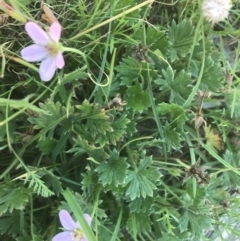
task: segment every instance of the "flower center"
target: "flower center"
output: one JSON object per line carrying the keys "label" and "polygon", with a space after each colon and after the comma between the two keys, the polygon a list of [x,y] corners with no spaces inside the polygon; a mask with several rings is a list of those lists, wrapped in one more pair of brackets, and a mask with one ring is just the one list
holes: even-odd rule
{"label": "flower center", "polygon": [[74,231],[70,233],[71,237],[73,241],[80,241],[83,236],[83,233],[81,229],[74,229],[76,230],[72,230]]}
{"label": "flower center", "polygon": [[59,48],[57,44],[53,43],[52,43],[48,45],[47,44],[46,48],[50,55],[55,56],[58,54]]}

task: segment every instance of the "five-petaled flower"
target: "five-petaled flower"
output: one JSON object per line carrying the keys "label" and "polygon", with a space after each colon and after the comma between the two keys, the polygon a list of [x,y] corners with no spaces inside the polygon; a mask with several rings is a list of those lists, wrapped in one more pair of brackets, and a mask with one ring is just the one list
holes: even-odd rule
{"label": "five-petaled flower", "polygon": [[51,80],[57,68],[62,69],[65,64],[61,49],[62,45],[59,42],[60,37],[61,33],[61,27],[59,23],[54,22],[51,26],[48,33],[43,30],[40,26],[33,22],[29,22],[24,26],[27,32],[30,37],[35,43],[23,49],[22,49],[21,53],[22,57],[25,61],[32,62],[41,61],[40,67],[39,69],[40,77],[43,81],[47,81]]}
{"label": "five-petaled flower", "polygon": [[[61,210],[59,213],[59,214],[60,221],[65,231],[58,234],[53,237],[52,241],[88,241],[88,240],[83,231],[79,223],[78,222],[74,222],[69,213],[65,210]],[[91,218],[88,214],[84,214],[84,216],[88,224],[91,225]]]}

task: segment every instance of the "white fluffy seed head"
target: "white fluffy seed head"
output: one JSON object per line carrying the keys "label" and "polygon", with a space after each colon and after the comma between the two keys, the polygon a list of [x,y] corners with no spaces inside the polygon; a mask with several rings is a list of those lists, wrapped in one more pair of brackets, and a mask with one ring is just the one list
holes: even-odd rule
{"label": "white fluffy seed head", "polygon": [[214,25],[216,23],[222,21],[228,17],[229,11],[231,9],[232,5],[231,0],[204,0],[202,7],[203,15],[206,19]]}

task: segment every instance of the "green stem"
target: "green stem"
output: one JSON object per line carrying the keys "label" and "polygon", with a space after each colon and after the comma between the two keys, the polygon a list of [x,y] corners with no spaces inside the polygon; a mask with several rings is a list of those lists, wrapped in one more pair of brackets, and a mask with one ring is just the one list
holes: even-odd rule
{"label": "green stem", "polygon": [[131,151],[129,147],[130,146],[126,146],[126,148],[129,160],[130,160],[135,170],[137,171],[138,169],[135,162],[134,161],[132,157]]}
{"label": "green stem", "polygon": [[[100,69],[97,81],[99,82],[97,83],[100,83],[104,72],[104,70],[106,63],[108,48],[110,40],[110,38],[111,34],[110,34],[112,26],[112,23],[110,23],[108,28],[108,32],[106,41],[105,48],[103,56],[103,58]],[[98,88],[97,84],[91,94],[90,98],[89,96],[89,102],[93,97]],[[111,9],[111,13],[112,15],[112,11]]]}
{"label": "green stem", "polygon": [[79,206],[74,196],[68,188],[64,191],[63,190],[63,195],[68,204],[72,210],[77,219],[81,226],[88,240],[95,241],[97,240],[87,222],[84,217],[82,210]]}
{"label": "green stem", "polygon": [[125,11],[124,12],[117,15],[99,24],[94,26],[93,27],[86,30],[69,39],[69,40],[73,40],[82,36],[86,34],[107,24],[124,16],[127,14],[128,14],[146,5],[151,4],[156,0],[148,0],[131,8]]}
{"label": "green stem", "polygon": [[88,63],[86,57],[86,56],[83,52],[79,50],[74,48],[66,47],[63,46],[62,48],[63,52],[72,52],[80,55],[80,57],[81,55],[88,67]]}
{"label": "green stem", "polygon": [[[8,168],[0,175],[0,180],[5,177],[18,162],[18,159],[15,154],[15,158]],[[19,156],[21,156],[24,151],[33,141],[37,140],[41,134],[42,130],[40,133],[35,136],[27,143],[23,146],[19,152]],[[7,121],[9,121],[13,119],[25,111],[28,107],[23,107],[22,109],[18,111],[10,117],[7,118]],[[30,104],[34,104],[36,102],[44,96],[48,90],[49,89],[45,89],[35,100],[30,103]],[[49,87],[50,89],[54,84],[54,83],[53,81]]]}
{"label": "green stem", "polygon": [[194,50],[194,48],[197,42],[198,32],[199,34],[200,25],[202,28],[202,39],[203,51],[202,62],[200,71],[197,82],[194,87],[191,93],[188,98],[183,105],[183,108],[187,109],[190,105],[194,97],[195,96],[201,82],[205,65],[205,42],[204,33],[203,22],[203,18],[201,17],[198,23],[196,30],[195,36],[194,38],[192,52],[191,52],[188,64],[188,71],[189,71],[192,58]]}
{"label": "green stem", "polygon": [[[163,141],[164,141],[164,133],[161,122],[160,122],[156,109],[156,107],[153,95],[152,90],[151,82],[149,73],[148,71],[148,75],[149,75],[147,79],[149,95],[150,95],[150,99],[153,113],[155,121],[157,125],[160,136]],[[163,142],[163,149],[164,153],[165,161],[167,160],[167,156],[166,143]]]}

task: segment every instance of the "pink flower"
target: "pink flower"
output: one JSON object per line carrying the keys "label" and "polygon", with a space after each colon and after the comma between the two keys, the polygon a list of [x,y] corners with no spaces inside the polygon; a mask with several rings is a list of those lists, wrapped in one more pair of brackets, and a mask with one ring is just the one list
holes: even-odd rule
{"label": "pink flower", "polygon": [[[66,231],[62,232],[58,234],[53,237],[52,241],[88,241],[88,240],[83,231],[81,228],[80,224],[78,222],[74,222],[69,213],[65,210],[61,210],[59,213],[60,222]],[[88,214],[84,214],[84,216],[88,224],[91,225],[91,218]]]}
{"label": "pink flower", "polygon": [[27,32],[30,37],[35,43],[21,50],[21,54],[23,59],[29,62],[41,61],[40,67],[39,69],[40,77],[43,81],[47,81],[51,80],[57,68],[62,69],[65,64],[61,49],[61,45],[59,41],[61,33],[61,27],[59,23],[54,22],[51,26],[47,34],[40,26],[33,22],[29,22],[24,26]]}

